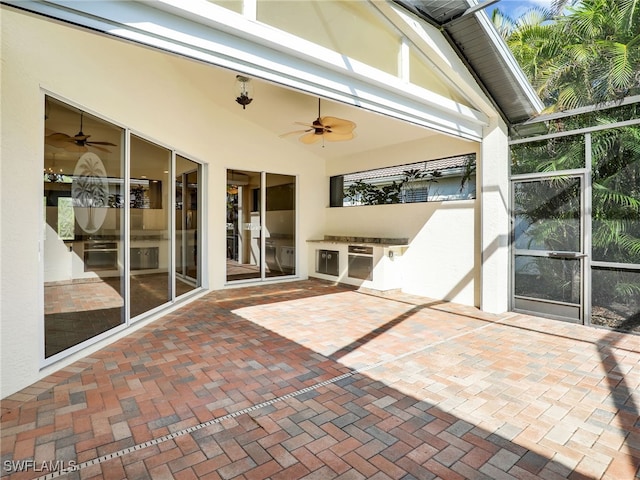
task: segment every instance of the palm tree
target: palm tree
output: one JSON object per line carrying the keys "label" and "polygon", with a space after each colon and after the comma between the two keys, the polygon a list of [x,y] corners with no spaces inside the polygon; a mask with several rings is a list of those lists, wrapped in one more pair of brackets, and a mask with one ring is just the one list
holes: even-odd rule
{"label": "palm tree", "polygon": [[560,44],[552,39],[556,33],[552,22],[554,15],[551,10],[536,7],[529,10],[517,19],[511,18],[498,9],[494,10],[492,14],[492,21],[495,27],[505,40],[508,46],[524,72],[534,86],[541,73],[540,69],[544,67],[550,59],[556,55]]}
{"label": "palm tree", "polygon": [[551,11],[537,8],[532,9],[516,20],[509,19],[499,11],[494,11],[493,21],[550,112],[559,111],[601,103],[640,93],[640,0],[554,0]]}
{"label": "palm tree", "polygon": [[569,9],[569,14],[558,17],[557,27],[561,36],[568,43],[560,50],[561,54],[548,62],[539,77],[538,90],[542,97],[546,97],[553,106],[555,111],[596,104],[629,96],[640,91],[640,33],[638,29],[638,0],[585,0],[577,6]]}

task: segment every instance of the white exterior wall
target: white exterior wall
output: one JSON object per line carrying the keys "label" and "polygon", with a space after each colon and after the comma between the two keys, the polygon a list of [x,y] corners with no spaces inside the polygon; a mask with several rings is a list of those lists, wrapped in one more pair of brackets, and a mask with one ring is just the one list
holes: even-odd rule
{"label": "white exterior wall", "polygon": [[[299,256],[298,274],[303,279],[307,274],[305,238],[321,235],[328,187],[317,180],[325,175],[325,163],[300,145],[290,144],[244,120],[241,107],[234,102],[233,85],[215,86],[208,81],[208,66],[2,7],[2,19],[2,132],[0,190],[2,204],[1,231],[1,382],[0,399],[116,339],[116,335],[46,368],[41,368],[43,337],[43,263],[41,254],[43,219],[44,92],[50,92],[118,125],[131,128],[144,137],[174,149],[188,158],[205,163],[207,175],[204,179],[208,232],[205,238],[208,252],[203,269],[209,289],[224,288],[225,278],[226,242],[226,167],[298,175],[298,210],[306,213],[298,216]],[[251,132],[251,141],[247,141],[247,130]],[[136,322],[135,329],[147,322]]]}
{"label": "white exterior wall", "polygon": [[[478,281],[480,276],[478,214],[480,199],[470,200],[335,208],[328,208],[326,214],[327,220],[326,235],[401,238],[408,237],[409,245],[402,258],[402,290],[408,293],[446,300],[472,306],[479,306]],[[435,135],[426,140],[375,152],[330,163],[328,167],[328,176],[363,170],[476,152],[479,161],[479,144]]]}

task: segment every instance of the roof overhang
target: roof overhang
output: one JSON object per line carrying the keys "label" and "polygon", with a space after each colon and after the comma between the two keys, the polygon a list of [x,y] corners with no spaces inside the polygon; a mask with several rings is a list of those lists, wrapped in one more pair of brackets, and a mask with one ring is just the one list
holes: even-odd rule
{"label": "roof overhang", "polygon": [[475,0],[393,0],[398,4],[440,30],[469,69],[509,125],[523,122],[539,114],[544,106],[525,76],[506,44],[491,23],[483,8],[496,2],[491,0],[480,3]]}
{"label": "roof overhang", "polygon": [[438,132],[474,141],[480,141],[488,121],[486,114],[420,88],[410,86],[400,79],[289,34],[251,20],[204,0],[133,2],[111,1],[65,1],[3,0],[2,3],[119,38],[152,47],[282,85],[317,96],[321,96],[428,128]]}

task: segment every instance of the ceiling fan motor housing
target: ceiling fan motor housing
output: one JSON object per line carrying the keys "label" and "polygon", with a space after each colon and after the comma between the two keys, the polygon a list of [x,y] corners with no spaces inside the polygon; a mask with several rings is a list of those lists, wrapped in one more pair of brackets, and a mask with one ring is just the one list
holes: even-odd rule
{"label": "ceiling fan motor housing", "polygon": [[325,133],[330,131],[328,127],[326,127],[321,123],[320,119],[315,119],[312,123],[315,129],[315,134],[317,135],[321,135]]}

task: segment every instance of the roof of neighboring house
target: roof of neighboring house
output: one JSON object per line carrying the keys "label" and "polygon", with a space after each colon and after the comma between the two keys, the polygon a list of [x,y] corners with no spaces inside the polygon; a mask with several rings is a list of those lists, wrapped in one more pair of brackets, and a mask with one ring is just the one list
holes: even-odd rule
{"label": "roof of neighboring house", "polygon": [[474,0],[393,0],[398,4],[438,28],[467,65],[487,94],[493,100],[507,122],[513,124],[523,122],[536,115],[543,109],[543,105],[503,40],[497,32],[482,9],[496,1],[486,1],[480,4]]}
{"label": "roof of neighboring house", "polygon": [[344,182],[350,182],[391,177],[403,177],[405,171],[417,169],[424,173],[433,173],[435,170],[445,174],[447,170],[459,169],[466,166],[470,160],[475,160],[475,154],[456,156],[441,159],[425,161],[415,163],[358,172],[344,175]]}

